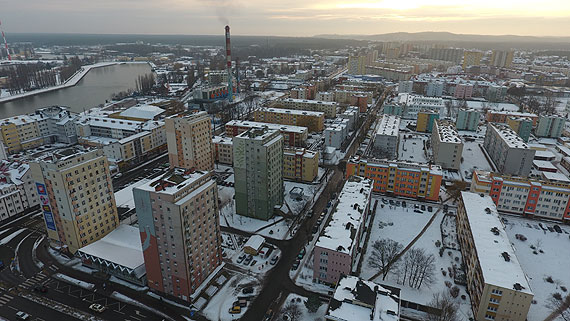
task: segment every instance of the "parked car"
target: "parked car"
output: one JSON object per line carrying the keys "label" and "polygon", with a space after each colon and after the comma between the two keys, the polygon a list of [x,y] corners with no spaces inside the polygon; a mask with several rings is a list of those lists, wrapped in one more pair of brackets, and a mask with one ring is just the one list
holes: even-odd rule
{"label": "parked car", "polygon": [[250,266],[254,266],[257,262],[257,260],[253,260],[250,265]]}
{"label": "parked car", "polygon": [[245,265],[249,265],[253,258],[251,255],[248,255],[245,260],[244,263]]}
{"label": "parked car", "polygon": [[433,210],[432,206],[427,206],[427,208],[428,212],[432,212]]}
{"label": "parked car", "polygon": [[30,315],[29,315],[26,313],[22,311],[18,311],[16,314],[17,318],[21,320],[26,320],[30,319]]}
{"label": "parked car", "polygon": [[241,308],[238,304],[237,306],[233,306],[233,307],[229,309],[229,313],[232,314],[237,314],[241,313]]}
{"label": "parked car", "polygon": [[244,294],[250,294],[254,292],[254,291],[253,287],[247,287],[243,289],[242,292]]}
{"label": "parked car", "polygon": [[89,308],[90,309],[96,312],[101,313],[105,310],[105,307],[103,305],[94,303],[90,305]]}
{"label": "parked car", "polygon": [[275,265],[279,259],[279,256],[275,256],[271,258],[270,263],[271,265]]}
{"label": "parked car", "polygon": [[238,264],[243,262],[246,256],[244,253],[243,255],[239,256],[237,262]]}
{"label": "parked car", "polygon": [[424,211],[426,210],[426,207],[423,203],[421,206],[421,210]]}
{"label": "parked car", "polygon": [[46,286],[42,285],[38,285],[33,288],[33,291],[43,293],[47,293],[48,289]]}
{"label": "parked car", "polygon": [[242,307],[246,307],[247,305],[247,300],[245,299],[241,299],[239,300],[234,302],[233,304],[234,308],[236,306]]}
{"label": "parked car", "polygon": [[270,321],[273,317],[274,313],[273,313],[272,309],[269,309],[266,313],[264,317],[264,321]]}
{"label": "parked car", "polygon": [[298,255],[298,259],[302,259],[304,256],[306,252],[305,248],[302,248],[299,254]]}

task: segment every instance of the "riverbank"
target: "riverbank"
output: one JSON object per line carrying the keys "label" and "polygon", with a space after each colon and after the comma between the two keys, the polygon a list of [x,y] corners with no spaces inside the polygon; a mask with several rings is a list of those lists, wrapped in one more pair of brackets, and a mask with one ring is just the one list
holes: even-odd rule
{"label": "riverbank", "polygon": [[56,86],[39,89],[19,94],[2,97],[0,99],[0,103],[2,103],[18,99],[52,91],[70,87],[75,86],[91,69],[109,66],[118,64],[121,62],[101,62],[95,64],[82,66],[73,76],[68,79],[62,84]]}

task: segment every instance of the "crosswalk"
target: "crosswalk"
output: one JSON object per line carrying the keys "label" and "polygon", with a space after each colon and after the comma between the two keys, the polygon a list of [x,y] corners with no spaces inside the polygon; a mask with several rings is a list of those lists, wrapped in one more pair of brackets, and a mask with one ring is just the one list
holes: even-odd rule
{"label": "crosswalk", "polygon": [[0,306],[4,306],[5,305],[13,299],[14,297],[8,294],[2,294],[4,295],[0,296]]}
{"label": "crosswalk", "polygon": [[48,276],[42,272],[40,272],[28,279],[19,285],[21,288],[28,289],[32,288],[36,285],[42,283]]}

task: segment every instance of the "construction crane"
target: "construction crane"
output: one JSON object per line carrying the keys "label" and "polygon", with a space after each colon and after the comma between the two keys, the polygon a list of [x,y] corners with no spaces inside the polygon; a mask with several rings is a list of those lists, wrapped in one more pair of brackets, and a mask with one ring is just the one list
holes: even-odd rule
{"label": "construction crane", "polygon": [[7,41],[5,35],[4,31],[3,30],[1,20],[0,22],[0,31],[2,35],[4,43],[4,45],[8,58],[9,61],[13,60],[11,58],[11,56],[9,50]]}

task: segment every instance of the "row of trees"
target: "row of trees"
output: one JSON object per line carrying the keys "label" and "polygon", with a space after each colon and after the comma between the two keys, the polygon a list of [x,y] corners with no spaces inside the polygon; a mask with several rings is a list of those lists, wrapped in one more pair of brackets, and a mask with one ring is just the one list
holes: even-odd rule
{"label": "row of trees", "polygon": [[64,60],[65,65],[61,68],[60,73],[61,81],[64,82],[73,76],[81,67],[82,63],[78,56],[77,58],[77,56]]}

